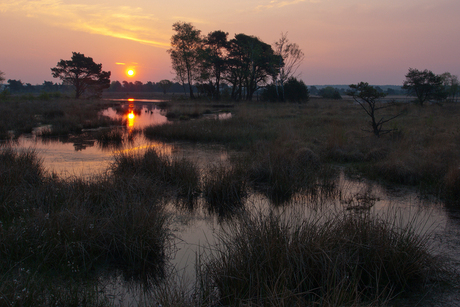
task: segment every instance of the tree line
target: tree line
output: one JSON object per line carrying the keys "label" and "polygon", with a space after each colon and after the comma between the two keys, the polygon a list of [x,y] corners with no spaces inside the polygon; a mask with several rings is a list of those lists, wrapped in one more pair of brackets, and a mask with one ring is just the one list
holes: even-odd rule
{"label": "tree line", "polygon": [[297,80],[295,74],[297,69],[304,57],[303,53],[297,44],[289,42],[286,34],[282,34],[281,39],[272,46],[264,42],[257,37],[240,33],[229,39],[228,33],[220,30],[210,32],[206,35],[201,35],[201,31],[195,28],[191,23],[178,22],[172,25],[175,33],[171,38],[171,48],[167,51],[170,55],[173,69],[176,75],[175,80],[183,86],[185,93],[187,86],[191,100],[196,97],[193,86],[194,85],[216,100],[220,98],[222,84],[227,84],[231,90],[230,96],[234,101],[245,100],[251,100],[256,92],[262,87],[272,84],[275,97],[279,100],[284,101],[286,97],[285,91],[288,80],[293,88],[300,89],[308,94],[308,90],[303,82]]}

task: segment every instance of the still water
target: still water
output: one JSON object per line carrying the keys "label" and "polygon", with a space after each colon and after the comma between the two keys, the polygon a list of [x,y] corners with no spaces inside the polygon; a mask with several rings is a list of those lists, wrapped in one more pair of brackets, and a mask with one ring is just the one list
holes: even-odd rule
{"label": "still water", "polygon": [[[53,172],[63,177],[74,176],[90,177],[107,171],[115,153],[123,151],[142,151],[148,148],[154,148],[173,157],[186,158],[198,163],[203,170],[212,165],[227,162],[231,156],[239,153],[228,151],[219,146],[200,145],[185,143],[164,143],[147,140],[139,131],[150,125],[170,124],[163,111],[150,104],[134,104],[129,101],[120,107],[103,110],[102,115],[123,120],[124,126],[114,128],[124,130],[124,143],[119,146],[101,146],[94,136],[98,129],[85,131],[81,136],[56,139],[42,139],[34,135],[20,137],[17,144],[18,148],[34,148],[43,160],[44,165],[49,172]],[[245,208],[249,211],[257,212],[275,208],[289,216],[295,215],[308,216],[319,214],[327,207],[327,211],[343,212],[359,204],[359,196],[366,195],[373,201],[369,212],[380,215],[389,214],[397,214],[402,224],[414,218],[418,219],[418,229],[421,233],[428,231],[432,233],[431,240],[434,253],[446,257],[455,268],[460,269],[460,213],[456,210],[447,208],[441,203],[433,199],[420,197],[415,191],[404,187],[383,186],[367,180],[347,178],[342,172],[335,181],[340,196],[331,198],[296,196],[288,203],[277,207],[266,197],[257,193],[251,194],[245,202]],[[222,219],[204,209],[203,200],[199,200],[195,210],[182,210],[172,203],[167,207],[174,217],[173,230],[175,238],[174,243],[174,254],[171,258],[171,264],[181,280],[188,280],[193,284],[197,254],[204,251],[215,243],[215,236],[222,228]],[[126,283],[119,278],[112,278],[104,281],[103,292],[116,303],[124,300],[124,305],[142,305],[150,300],[140,286]],[[439,296],[438,301],[451,300],[453,306],[460,301],[460,294],[449,294],[448,298]]]}

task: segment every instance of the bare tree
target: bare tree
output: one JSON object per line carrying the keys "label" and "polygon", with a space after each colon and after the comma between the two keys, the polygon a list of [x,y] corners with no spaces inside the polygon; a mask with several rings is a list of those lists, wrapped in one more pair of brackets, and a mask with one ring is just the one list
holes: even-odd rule
{"label": "bare tree", "polygon": [[274,82],[278,92],[278,85],[281,89],[282,93],[282,100],[284,100],[284,85],[287,80],[291,77],[299,77],[294,75],[304,58],[304,54],[298,45],[294,43],[290,43],[287,37],[287,33],[282,33],[279,41],[275,42],[274,50],[276,54],[280,56],[280,61],[279,65],[280,67],[279,72],[274,78]]}
{"label": "bare tree", "polygon": [[369,116],[371,120],[372,131],[378,138],[381,134],[390,132],[393,130],[383,130],[383,124],[384,124],[396,118],[403,113],[399,113],[390,117],[386,119],[383,117],[379,120],[376,119],[376,111],[395,105],[391,102],[382,103],[380,99],[386,96],[386,93],[380,92],[375,88],[371,86],[366,82],[359,82],[361,83],[349,85],[350,89],[346,94],[353,97],[353,98],[362,108]]}
{"label": "bare tree", "polygon": [[4,72],[0,71],[0,84],[2,84],[5,79],[4,74]]}

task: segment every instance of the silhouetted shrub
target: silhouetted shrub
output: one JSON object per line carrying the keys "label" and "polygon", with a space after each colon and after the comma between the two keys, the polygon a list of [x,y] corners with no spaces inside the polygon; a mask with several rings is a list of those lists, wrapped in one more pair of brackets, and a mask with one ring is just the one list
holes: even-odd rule
{"label": "silhouetted shrub", "polygon": [[342,99],[342,98],[338,90],[330,86],[327,86],[327,87],[320,89],[318,93],[321,97],[331,99]]}

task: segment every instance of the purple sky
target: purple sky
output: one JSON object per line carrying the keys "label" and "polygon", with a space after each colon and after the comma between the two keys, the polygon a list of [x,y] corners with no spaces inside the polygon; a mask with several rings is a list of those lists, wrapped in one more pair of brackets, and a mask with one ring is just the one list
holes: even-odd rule
{"label": "purple sky", "polygon": [[[230,38],[239,33],[257,36],[264,42],[272,44],[286,31],[290,41],[298,44],[306,56],[298,72],[300,77],[307,85],[336,84],[350,84],[362,81],[380,85],[401,85],[409,68],[428,69],[438,74],[448,71],[455,75],[460,75],[460,17],[460,0],[454,0],[288,0],[237,0],[233,1],[207,0],[196,1],[182,0],[157,1],[147,0],[119,1],[57,0],[23,1],[0,0],[0,71],[4,71],[6,79],[19,79],[25,83],[40,84],[44,81],[61,81],[52,78],[50,69],[61,59],[70,59],[73,51],[84,53],[103,65],[103,69],[112,71],[112,80],[138,80],[143,82],[174,78],[167,49],[173,32],[172,24],[178,21],[190,22],[204,34],[218,29],[229,33]],[[125,73],[130,68],[135,69],[136,75],[130,79]]]}

